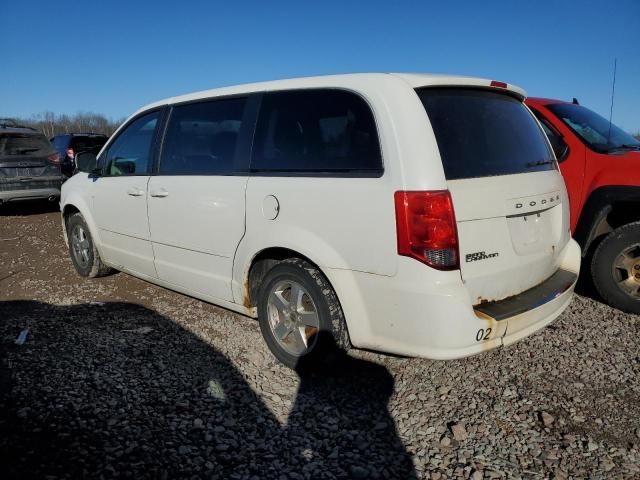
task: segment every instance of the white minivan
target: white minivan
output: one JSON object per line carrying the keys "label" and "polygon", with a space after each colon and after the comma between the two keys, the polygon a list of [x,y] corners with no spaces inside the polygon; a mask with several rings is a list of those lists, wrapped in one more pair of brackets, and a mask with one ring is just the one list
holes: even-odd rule
{"label": "white minivan", "polygon": [[136,112],[115,133],[96,158],[83,158],[78,163],[93,166],[64,183],[61,200],[63,225],[72,261],[80,275],[93,278],[115,269],[258,319],[262,333],[273,354],[289,367],[322,363],[337,349],[353,347],[435,359],[458,358],[512,343],[551,323],[569,305],[579,270],[581,251],[570,235],[568,198],[554,154],[538,122],[523,103],[525,91],[507,83],[474,78],[413,74],[357,74],[284,80],[217,89],[158,101]]}

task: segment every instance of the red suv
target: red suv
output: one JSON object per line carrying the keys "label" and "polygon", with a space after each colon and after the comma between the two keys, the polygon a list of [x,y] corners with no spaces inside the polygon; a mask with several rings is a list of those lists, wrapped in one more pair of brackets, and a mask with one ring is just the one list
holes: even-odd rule
{"label": "red suv", "polygon": [[590,272],[596,288],[606,302],[624,311],[640,313],[640,142],[604,118],[579,104],[575,99],[572,103],[544,98],[528,98],[526,103],[540,121],[556,154],[566,185],[570,201],[571,217],[571,227],[574,237],[582,247],[583,258],[591,258]]}

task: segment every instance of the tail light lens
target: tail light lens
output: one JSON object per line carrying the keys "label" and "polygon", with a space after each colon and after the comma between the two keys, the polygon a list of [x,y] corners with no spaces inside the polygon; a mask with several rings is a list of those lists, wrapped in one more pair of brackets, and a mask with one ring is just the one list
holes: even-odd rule
{"label": "tail light lens", "polygon": [[440,191],[399,191],[394,194],[396,217],[398,254],[414,258],[434,268],[441,270],[451,270],[459,268],[459,252],[457,231],[452,200],[448,190]]}
{"label": "tail light lens", "polygon": [[52,154],[47,157],[47,159],[49,162],[57,165],[61,163],[61,160],[60,155],[57,151],[56,153]]}

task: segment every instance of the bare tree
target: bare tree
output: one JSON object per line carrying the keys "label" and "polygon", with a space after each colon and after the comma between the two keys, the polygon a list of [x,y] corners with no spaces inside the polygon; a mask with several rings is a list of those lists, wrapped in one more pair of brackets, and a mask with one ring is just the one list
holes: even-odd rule
{"label": "bare tree", "polygon": [[29,118],[12,118],[16,123],[34,128],[40,131],[48,138],[58,134],[71,133],[98,133],[111,135],[123,121],[124,119],[113,120],[101,114],[90,112],[79,112],[73,115],[63,114],[56,114],[50,111],[46,111]]}
{"label": "bare tree", "polygon": [[42,130],[46,137],[50,137],[54,135],[56,123],[56,116],[53,112],[47,111],[42,114]]}

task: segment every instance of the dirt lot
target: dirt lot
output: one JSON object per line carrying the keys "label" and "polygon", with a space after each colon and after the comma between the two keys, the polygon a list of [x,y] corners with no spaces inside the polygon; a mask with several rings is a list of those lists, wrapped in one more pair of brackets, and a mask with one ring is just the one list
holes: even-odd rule
{"label": "dirt lot", "polygon": [[[146,283],[121,273],[93,281],[81,280],[72,269],[62,238],[58,213],[52,207],[28,205],[0,211],[0,460],[3,478],[294,478],[640,478],[640,335],[640,317],[619,312],[587,297],[577,296],[565,314],[546,330],[513,346],[461,361],[439,362],[356,352],[345,358],[340,372],[303,378],[276,363],[263,344],[256,321]],[[25,345],[14,345],[15,337],[26,327],[30,331]]]}

